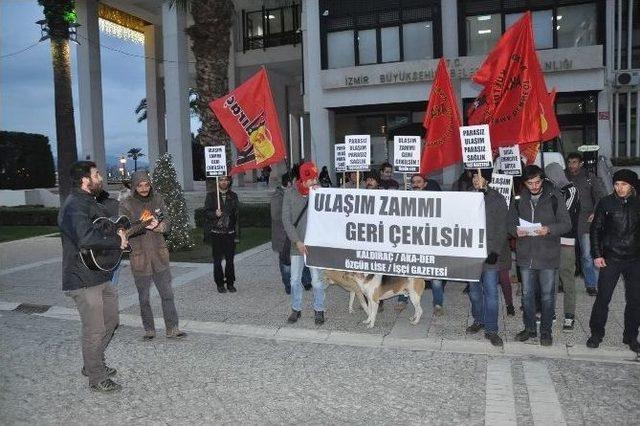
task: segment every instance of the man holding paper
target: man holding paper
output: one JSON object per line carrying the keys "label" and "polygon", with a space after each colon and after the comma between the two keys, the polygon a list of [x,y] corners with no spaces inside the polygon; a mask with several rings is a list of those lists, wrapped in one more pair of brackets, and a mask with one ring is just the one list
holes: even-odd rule
{"label": "man holding paper", "polygon": [[531,165],[524,169],[522,178],[524,185],[520,200],[510,207],[510,233],[517,238],[517,262],[522,278],[524,313],[523,320],[525,328],[516,335],[516,339],[522,342],[537,336],[536,325],[535,290],[539,288],[541,299],[541,311],[540,344],[549,347],[552,343],[552,324],[555,307],[555,276],[560,264],[560,237],[571,229],[571,222],[563,197],[545,177],[543,170],[539,166]]}

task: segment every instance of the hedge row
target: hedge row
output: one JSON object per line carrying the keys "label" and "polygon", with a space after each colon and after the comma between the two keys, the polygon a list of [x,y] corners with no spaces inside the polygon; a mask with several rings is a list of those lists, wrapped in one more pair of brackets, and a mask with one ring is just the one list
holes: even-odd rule
{"label": "hedge row", "polygon": [[[241,227],[271,227],[270,205],[266,204],[246,204],[240,203],[240,210],[239,214]],[[195,222],[197,227],[202,227],[204,222],[204,208],[199,208],[195,210],[194,215]]]}
{"label": "hedge row", "polygon": [[0,207],[0,225],[20,225],[29,226],[33,225],[56,226],[57,222],[58,208],[47,208],[40,206],[20,206],[18,207]]}
{"label": "hedge row", "polygon": [[[47,208],[39,206],[21,206],[19,207],[0,207],[0,225],[41,225],[56,226],[57,222],[58,208]],[[244,204],[240,203],[240,227],[271,227],[270,208],[268,204]],[[195,210],[194,215],[196,226],[202,227],[204,222],[204,208],[199,208]]]}
{"label": "hedge row", "polygon": [[0,189],[16,189],[47,188],[55,186],[55,175],[54,162],[48,138],[44,135],[9,131],[0,131]]}

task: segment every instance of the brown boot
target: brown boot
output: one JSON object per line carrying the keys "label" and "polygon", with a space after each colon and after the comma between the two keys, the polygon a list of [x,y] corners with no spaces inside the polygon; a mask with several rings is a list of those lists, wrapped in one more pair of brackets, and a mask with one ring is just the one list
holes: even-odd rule
{"label": "brown boot", "polygon": [[175,328],[167,332],[166,337],[172,339],[179,339],[183,338],[187,336],[187,333],[184,332],[179,330],[178,328]]}

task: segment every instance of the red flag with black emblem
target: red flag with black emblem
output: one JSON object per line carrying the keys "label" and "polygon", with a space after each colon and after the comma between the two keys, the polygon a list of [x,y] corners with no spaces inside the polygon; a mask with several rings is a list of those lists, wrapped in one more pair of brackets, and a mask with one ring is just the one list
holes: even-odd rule
{"label": "red flag with black emblem", "polygon": [[484,87],[469,112],[469,124],[489,124],[492,146],[494,148],[540,141],[558,136],[554,132],[557,128],[557,122],[554,130],[549,124],[554,121],[553,108],[549,108],[549,101],[544,79],[535,50],[531,21],[531,12],[526,12],[523,17],[507,30],[473,77],[474,81]]}
{"label": "red flag with black emblem", "polygon": [[237,160],[230,173],[231,175],[253,169],[262,168],[285,159],[285,150],[276,109],[271,92],[266,71],[264,67],[253,76],[240,86],[228,94],[209,103],[210,107],[232,140],[237,150]]}
{"label": "red flag with black emblem", "polygon": [[439,62],[429,98],[427,109],[424,117],[423,126],[426,130],[425,144],[422,154],[420,172],[423,174],[438,170],[461,161],[462,157],[459,128],[461,124],[459,111],[445,60],[441,58]]}

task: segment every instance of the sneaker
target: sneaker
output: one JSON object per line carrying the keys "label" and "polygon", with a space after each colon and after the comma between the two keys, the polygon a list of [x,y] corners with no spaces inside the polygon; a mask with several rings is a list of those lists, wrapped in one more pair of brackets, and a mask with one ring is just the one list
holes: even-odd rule
{"label": "sneaker", "polygon": [[152,340],[154,337],[155,339],[156,334],[155,330],[146,330],[144,336],[143,335],[143,340]]}
{"label": "sneaker", "polygon": [[492,333],[485,333],[485,338],[489,340],[492,345],[496,347],[503,347],[503,341],[500,336],[496,333],[494,332],[490,332]]}
{"label": "sneaker", "polygon": [[324,312],[322,311],[315,311],[315,319],[314,321],[316,325],[320,325],[324,324],[325,321],[324,316]]}
{"label": "sneaker", "polygon": [[[117,370],[114,368],[104,365],[105,370],[107,378],[115,376],[117,374]],[[86,371],[85,367],[83,366],[81,370],[81,374],[86,377],[88,377],[88,373]]]}
{"label": "sneaker", "polygon": [[292,310],[292,311],[287,320],[288,323],[295,323],[299,319],[301,315],[301,311]]}
{"label": "sneaker", "polygon": [[565,318],[564,321],[563,326],[563,330],[573,330],[574,328],[574,319],[572,318]]}
{"label": "sneaker", "polygon": [[407,302],[397,302],[395,306],[394,305],[394,310],[399,313],[400,312],[402,312],[407,306]]}
{"label": "sneaker", "polygon": [[592,335],[587,341],[586,344],[587,347],[595,349],[596,348],[598,348],[602,340],[603,339]]}
{"label": "sneaker", "polygon": [[484,328],[484,325],[479,323],[474,322],[474,323],[466,328],[466,330],[465,330],[467,334],[475,334],[479,332],[480,330]]}
{"label": "sneaker", "polygon": [[223,286],[217,286],[217,291],[220,293],[226,293],[227,291],[225,287]]}
{"label": "sneaker", "polygon": [[515,309],[513,305],[507,305],[506,309],[508,317],[509,316],[515,316]]}
{"label": "sneaker", "polygon": [[587,288],[587,290],[586,291],[589,296],[593,296],[593,297],[597,296],[598,290],[597,292],[597,288]]}
{"label": "sneaker", "polygon": [[550,334],[546,333],[541,333],[540,340],[541,347],[542,346],[551,346],[552,344],[552,337]]}
{"label": "sneaker", "polygon": [[179,339],[183,338],[187,336],[187,333],[186,333],[176,328],[173,329],[167,332],[166,337],[172,339]]}
{"label": "sneaker", "polygon": [[108,378],[95,385],[91,386],[91,390],[99,392],[108,393],[121,390],[122,386]]}
{"label": "sneaker", "polygon": [[233,284],[228,284],[227,287],[228,292],[233,293],[237,292],[237,290],[234,286]]}
{"label": "sneaker", "polygon": [[434,308],[434,314],[437,316],[443,316],[444,314],[444,309],[443,307],[439,305],[435,305]]}
{"label": "sneaker", "polygon": [[538,334],[534,331],[530,331],[525,329],[520,332],[516,334],[515,339],[518,341],[523,342],[528,340],[531,338],[535,338]]}

